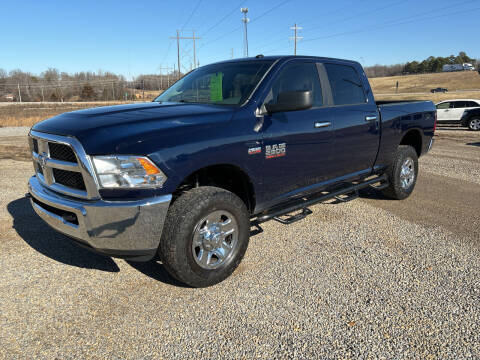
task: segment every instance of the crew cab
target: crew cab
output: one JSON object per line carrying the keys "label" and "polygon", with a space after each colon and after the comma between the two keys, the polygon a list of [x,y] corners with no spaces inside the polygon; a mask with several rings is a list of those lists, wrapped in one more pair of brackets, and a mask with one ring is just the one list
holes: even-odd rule
{"label": "crew cab", "polygon": [[251,233],[261,231],[262,222],[274,219],[285,226],[312,213],[308,206],[327,200],[348,201],[354,199],[362,187],[375,187],[392,199],[404,199],[413,192],[418,173],[418,158],[430,149],[435,129],[436,109],[431,101],[376,103],[367,78],[360,64],[354,61],[308,56],[257,57],[221,62],[198,68],[182,78],[150,103],[132,104],[95,108],[62,114],[34,125],[28,135],[36,174],[29,179],[29,196],[35,212],[51,226],[80,244],[102,254],[139,261],[160,260],[173,277],[191,286],[198,287],[213,285],[227,278],[239,264],[245,254]]}

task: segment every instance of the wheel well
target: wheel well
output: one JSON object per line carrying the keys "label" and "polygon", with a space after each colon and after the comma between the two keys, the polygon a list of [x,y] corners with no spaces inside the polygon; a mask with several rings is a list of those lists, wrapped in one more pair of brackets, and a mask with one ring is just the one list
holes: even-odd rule
{"label": "wheel well", "polygon": [[422,149],[422,138],[419,131],[417,130],[411,130],[406,133],[399,144],[402,145],[409,145],[413,147],[416,151],[419,158],[420,157]]}
{"label": "wheel well", "polygon": [[196,171],[190,175],[178,186],[173,195],[174,199],[178,197],[184,192],[192,188],[202,186],[215,186],[230,191],[238,196],[245,204],[250,213],[253,213],[255,206],[255,197],[253,185],[248,176],[243,170],[235,166],[226,164],[214,165],[203,168]]}

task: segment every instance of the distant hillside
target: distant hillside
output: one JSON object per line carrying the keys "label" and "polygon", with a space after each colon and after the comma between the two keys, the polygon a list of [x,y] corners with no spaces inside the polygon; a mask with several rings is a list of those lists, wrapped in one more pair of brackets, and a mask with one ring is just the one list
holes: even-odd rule
{"label": "distant hillside", "polygon": [[[369,79],[375,95],[376,99],[388,100],[389,99],[429,99],[436,101],[453,98],[480,98],[480,73],[472,71],[466,71],[464,72],[439,73],[412,75],[373,78]],[[430,90],[438,87],[446,88],[450,91],[445,94],[431,94]],[[398,81],[398,94],[395,88]]]}

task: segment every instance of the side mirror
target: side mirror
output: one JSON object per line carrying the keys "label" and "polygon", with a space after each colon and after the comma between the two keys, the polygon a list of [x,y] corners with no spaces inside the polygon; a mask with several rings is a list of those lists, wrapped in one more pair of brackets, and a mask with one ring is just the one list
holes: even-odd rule
{"label": "side mirror", "polygon": [[276,104],[265,104],[265,107],[268,113],[283,112],[301,110],[310,109],[313,105],[313,96],[312,91],[290,91],[278,94],[278,99]]}

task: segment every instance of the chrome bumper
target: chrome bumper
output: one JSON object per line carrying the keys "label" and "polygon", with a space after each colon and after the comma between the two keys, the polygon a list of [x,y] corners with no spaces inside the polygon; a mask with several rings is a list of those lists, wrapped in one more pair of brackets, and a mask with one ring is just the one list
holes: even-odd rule
{"label": "chrome bumper", "polygon": [[55,193],[41,185],[37,178],[34,176],[29,179],[29,192],[31,196],[31,203],[36,213],[48,224],[56,230],[77,240],[96,251],[108,255],[146,261],[154,256],[159,244],[166,216],[172,196],[167,195],[134,201],[112,201],[96,200],[92,201],[69,198]]}

